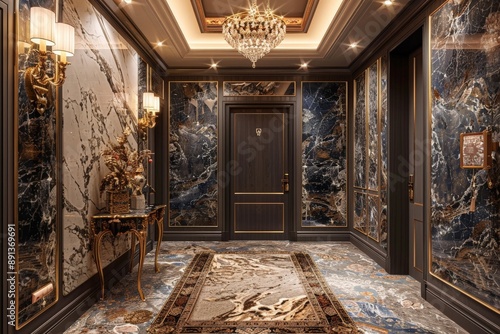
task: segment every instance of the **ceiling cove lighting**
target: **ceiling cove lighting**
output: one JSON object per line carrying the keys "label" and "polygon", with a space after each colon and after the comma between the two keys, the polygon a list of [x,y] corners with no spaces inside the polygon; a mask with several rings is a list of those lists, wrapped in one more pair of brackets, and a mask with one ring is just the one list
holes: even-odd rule
{"label": "ceiling cove lighting", "polygon": [[248,12],[237,13],[227,17],[222,24],[222,31],[224,38],[228,44],[252,62],[252,67],[255,68],[255,63],[282,42],[286,34],[286,25],[282,17],[274,14],[268,6],[264,12],[260,12],[256,0],[252,0],[251,5]]}

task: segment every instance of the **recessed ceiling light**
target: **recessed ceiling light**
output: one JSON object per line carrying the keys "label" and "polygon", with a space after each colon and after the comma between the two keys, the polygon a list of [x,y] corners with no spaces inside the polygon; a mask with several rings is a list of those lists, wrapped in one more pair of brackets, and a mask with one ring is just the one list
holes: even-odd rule
{"label": "recessed ceiling light", "polygon": [[216,69],[218,65],[216,64],[218,63],[212,63],[210,66],[211,68]]}
{"label": "recessed ceiling light", "polygon": [[308,64],[304,62],[304,63],[301,64],[300,67],[305,69],[306,68],[308,67]]}
{"label": "recessed ceiling light", "polygon": [[129,4],[133,1],[131,0],[123,0],[123,2],[127,3],[125,4]]}
{"label": "recessed ceiling light", "polygon": [[157,42],[157,46],[160,46],[158,47],[162,46],[163,46],[163,45],[162,41],[158,41],[160,42]]}
{"label": "recessed ceiling light", "polygon": [[385,0],[383,3],[388,6],[393,4],[393,0]]}
{"label": "recessed ceiling light", "polygon": [[358,47],[358,43],[354,42],[348,45],[350,46],[348,47],[353,48],[357,48]]}

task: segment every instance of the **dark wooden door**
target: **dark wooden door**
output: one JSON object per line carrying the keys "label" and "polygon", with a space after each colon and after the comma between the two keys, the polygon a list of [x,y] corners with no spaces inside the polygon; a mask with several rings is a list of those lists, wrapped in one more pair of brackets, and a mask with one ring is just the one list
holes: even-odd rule
{"label": "dark wooden door", "polygon": [[288,107],[268,106],[270,107],[234,107],[230,109],[230,159],[231,169],[229,207],[229,230],[231,239],[286,239],[288,235],[289,212],[288,208],[291,173],[289,169],[288,144]]}
{"label": "dark wooden door", "polygon": [[410,80],[410,98],[409,151],[409,163],[410,167],[408,184],[410,201],[409,206],[409,257],[409,274],[416,279],[422,282],[423,278],[424,262],[424,176],[425,151],[424,117],[423,79],[422,50],[420,49],[409,56]]}

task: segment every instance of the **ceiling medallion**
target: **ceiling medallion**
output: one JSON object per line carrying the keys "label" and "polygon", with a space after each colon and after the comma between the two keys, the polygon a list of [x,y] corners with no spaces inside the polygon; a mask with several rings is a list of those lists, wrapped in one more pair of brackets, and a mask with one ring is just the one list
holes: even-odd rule
{"label": "ceiling medallion", "polygon": [[281,43],[286,34],[286,25],[282,17],[274,14],[268,6],[264,12],[260,12],[255,0],[252,0],[250,8],[247,12],[238,13],[227,17],[222,24],[222,32],[224,37],[228,44],[252,62],[252,67],[255,68],[255,63],[264,56]]}

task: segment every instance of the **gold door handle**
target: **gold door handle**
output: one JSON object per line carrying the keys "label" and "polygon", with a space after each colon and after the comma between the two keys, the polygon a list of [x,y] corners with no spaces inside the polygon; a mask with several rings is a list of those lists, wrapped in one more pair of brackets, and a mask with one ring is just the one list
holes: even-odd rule
{"label": "gold door handle", "polygon": [[285,173],[283,179],[281,179],[282,184],[282,188],[284,192],[288,192],[289,190],[289,174],[287,173]]}
{"label": "gold door handle", "polygon": [[413,202],[414,200],[414,174],[410,174],[409,177],[408,187],[409,195],[409,200]]}

